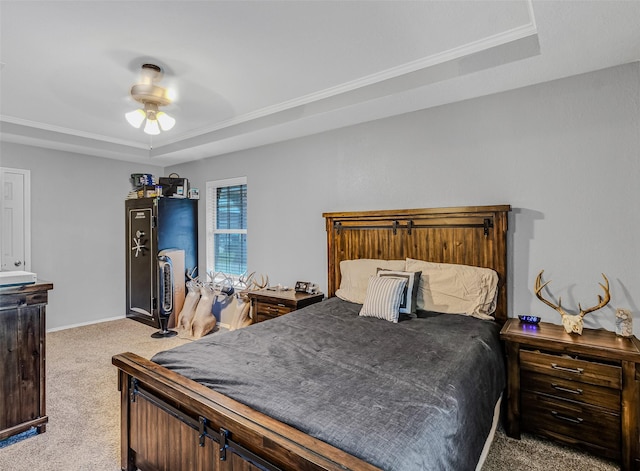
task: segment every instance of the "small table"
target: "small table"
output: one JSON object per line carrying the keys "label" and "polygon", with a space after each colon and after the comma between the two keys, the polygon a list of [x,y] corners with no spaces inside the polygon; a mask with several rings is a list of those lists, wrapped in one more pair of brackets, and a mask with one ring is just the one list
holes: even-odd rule
{"label": "small table", "polygon": [[304,292],[297,292],[292,289],[288,290],[262,289],[263,290],[251,291],[247,294],[251,303],[252,322],[256,323],[275,318],[315,303],[322,301],[324,294],[320,293],[311,294]]}
{"label": "small table", "polygon": [[518,439],[522,430],[546,437],[620,462],[622,470],[640,469],[640,440],[638,430],[638,418],[640,414],[640,342],[636,337],[622,338],[607,330],[585,328],[582,335],[568,334],[561,325],[542,322],[536,326],[520,323],[518,319],[509,319],[502,329],[501,336],[506,346],[508,374],[507,435]]}

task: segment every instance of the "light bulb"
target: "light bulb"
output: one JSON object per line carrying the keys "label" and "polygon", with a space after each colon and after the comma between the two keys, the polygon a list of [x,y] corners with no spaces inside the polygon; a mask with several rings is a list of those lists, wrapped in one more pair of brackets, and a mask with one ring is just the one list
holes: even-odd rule
{"label": "light bulb", "polygon": [[167,131],[173,128],[176,122],[176,120],[175,119],[164,112],[160,112],[156,113],[156,118],[160,126],[160,127],[163,131]]}
{"label": "light bulb", "polygon": [[145,133],[151,135],[156,135],[160,134],[160,128],[158,124],[158,121],[156,120],[147,119],[147,121],[144,130]]}
{"label": "light bulb", "polygon": [[146,117],[145,111],[141,109],[137,109],[125,114],[127,120],[132,126],[136,128],[140,128]]}

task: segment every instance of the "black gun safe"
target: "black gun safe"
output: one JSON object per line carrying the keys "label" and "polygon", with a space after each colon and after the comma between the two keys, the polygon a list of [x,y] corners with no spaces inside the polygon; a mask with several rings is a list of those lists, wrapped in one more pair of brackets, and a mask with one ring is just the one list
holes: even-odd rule
{"label": "black gun safe", "polygon": [[187,272],[196,276],[197,260],[197,199],[158,197],[125,200],[126,216],[126,316],[154,327],[161,327],[160,321],[162,317],[166,328],[167,319],[178,314],[181,304],[176,301],[176,288],[182,291],[182,301],[184,297],[184,284]]}

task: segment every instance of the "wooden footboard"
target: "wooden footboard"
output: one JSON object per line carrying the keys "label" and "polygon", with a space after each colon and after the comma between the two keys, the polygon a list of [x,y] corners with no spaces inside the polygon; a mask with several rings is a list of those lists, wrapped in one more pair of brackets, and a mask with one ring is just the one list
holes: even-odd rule
{"label": "wooden footboard", "polygon": [[113,357],[112,362],[118,369],[118,387],[121,394],[121,468],[128,471],[225,470],[293,470],[336,470],[373,471],[379,469],[336,448],[318,440],[210,389],[132,353],[123,353]]}

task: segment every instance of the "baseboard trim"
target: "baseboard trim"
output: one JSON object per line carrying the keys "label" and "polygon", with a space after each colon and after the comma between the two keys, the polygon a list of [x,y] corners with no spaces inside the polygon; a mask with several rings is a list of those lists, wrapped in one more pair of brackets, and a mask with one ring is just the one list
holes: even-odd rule
{"label": "baseboard trim", "polygon": [[126,318],[123,314],[122,316],[118,316],[110,318],[107,318],[90,321],[74,324],[58,327],[47,329],[47,333],[79,327],[111,321],[118,320]]}
{"label": "baseboard trim", "polygon": [[[119,316],[90,321],[79,323],[47,329],[47,333],[58,331],[65,330],[73,328],[80,327],[106,322],[118,320],[126,318],[126,316],[122,315],[124,316]],[[219,322],[217,322],[217,326],[227,330],[231,329],[230,328],[230,324]]]}

